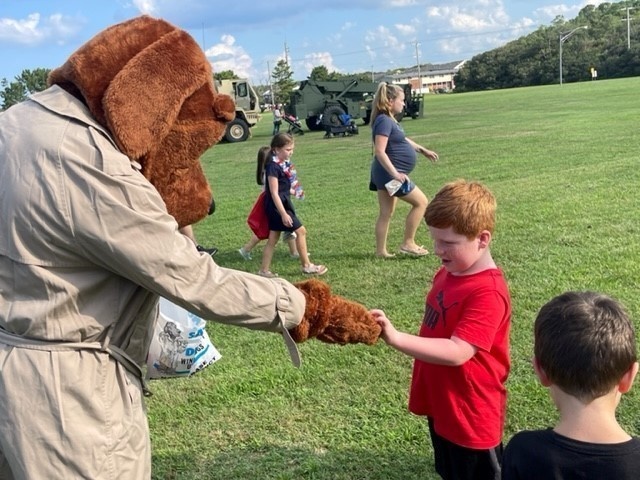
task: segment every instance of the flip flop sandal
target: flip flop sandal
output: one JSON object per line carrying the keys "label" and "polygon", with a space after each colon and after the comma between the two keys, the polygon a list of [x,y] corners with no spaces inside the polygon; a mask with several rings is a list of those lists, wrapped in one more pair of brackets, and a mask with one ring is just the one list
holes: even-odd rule
{"label": "flip flop sandal", "polygon": [[399,249],[400,253],[411,256],[418,257],[424,256],[430,254],[428,253],[430,252],[421,246],[418,247],[413,249],[409,249],[405,247],[402,247]]}
{"label": "flip flop sandal", "polygon": [[302,272],[305,274],[314,275],[322,275],[328,271],[327,267],[323,265],[319,265],[311,264],[307,266],[302,268]]}
{"label": "flip flop sandal", "polygon": [[278,277],[278,274],[274,273],[270,271],[259,271],[256,273],[260,276],[267,278],[273,278]]}

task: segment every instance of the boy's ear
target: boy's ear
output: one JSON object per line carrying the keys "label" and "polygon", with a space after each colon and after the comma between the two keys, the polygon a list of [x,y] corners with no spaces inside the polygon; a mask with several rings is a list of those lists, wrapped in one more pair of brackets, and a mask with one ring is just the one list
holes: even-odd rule
{"label": "boy's ear", "polygon": [[547,387],[551,386],[551,382],[544,371],[541,367],[539,363],[537,358],[534,356],[532,360],[532,364],[535,372],[542,386]]}
{"label": "boy's ear", "polygon": [[491,241],[491,234],[492,233],[487,230],[483,230],[478,236],[479,243],[479,247],[482,248],[487,248]]}
{"label": "boy's ear", "polygon": [[626,393],[630,390],[632,386],[637,373],[638,373],[639,366],[638,362],[634,362],[620,380],[618,384],[618,389],[620,393]]}

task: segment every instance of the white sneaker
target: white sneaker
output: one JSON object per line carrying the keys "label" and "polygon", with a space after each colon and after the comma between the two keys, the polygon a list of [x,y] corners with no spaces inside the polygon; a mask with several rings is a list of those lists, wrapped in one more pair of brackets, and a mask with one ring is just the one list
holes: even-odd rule
{"label": "white sneaker", "polygon": [[238,251],[241,256],[247,261],[252,260],[251,252],[246,251],[242,246]]}
{"label": "white sneaker", "polygon": [[290,239],[296,240],[295,239],[297,238],[297,234],[294,232],[284,231],[282,237],[282,242],[286,242]]}

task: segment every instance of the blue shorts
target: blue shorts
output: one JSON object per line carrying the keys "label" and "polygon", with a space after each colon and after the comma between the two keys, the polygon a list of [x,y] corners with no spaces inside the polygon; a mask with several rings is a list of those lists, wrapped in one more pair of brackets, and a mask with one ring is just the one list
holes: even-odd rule
{"label": "blue shorts", "polygon": [[[385,184],[394,179],[381,165],[378,161],[374,159],[371,166],[371,171],[369,187],[370,191],[386,190]],[[412,181],[408,180],[403,183],[401,188],[392,196],[397,197],[402,197],[407,195],[415,189],[416,185]],[[410,172],[400,172],[405,174]]]}

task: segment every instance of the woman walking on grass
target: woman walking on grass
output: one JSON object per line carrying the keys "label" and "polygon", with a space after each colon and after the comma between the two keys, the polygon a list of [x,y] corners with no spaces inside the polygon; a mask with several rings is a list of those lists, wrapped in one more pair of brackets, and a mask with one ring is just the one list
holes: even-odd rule
{"label": "woman walking on grass", "polygon": [[[402,88],[391,84],[381,83],[376,91],[371,118],[372,132],[375,155],[372,163],[369,190],[378,192],[379,214],[375,225],[376,247],[376,255],[384,259],[396,256],[387,250],[387,238],[389,226],[398,198],[410,204],[411,208],[406,218],[403,242],[399,249],[400,253],[418,257],[428,254],[428,250],[416,244],[415,237],[419,225],[425,213],[428,202],[427,197],[410,179],[408,175],[415,168],[417,151],[435,163],[438,159],[438,154],[421,146],[407,137],[395,118],[395,114],[399,114],[404,110],[405,95]],[[386,185],[395,180],[396,185]]]}
{"label": "woman walking on grass", "polygon": [[305,228],[297,217],[290,197],[291,187],[291,181],[282,165],[291,159],[294,148],[294,139],[289,133],[278,133],[273,138],[271,144],[272,155],[258,161],[258,168],[265,173],[265,207],[269,223],[269,236],[263,252],[261,267],[258,274],[269,278],[278,276],[270,271],[270,267],[275,247],[280,237],[281,232],[294,232],[296,236],[296,244],[303,273],[319,275],[326,273],[327,267],[323,265],[316,265],[311,263],[308,256],[306,237],[307,232]]}

